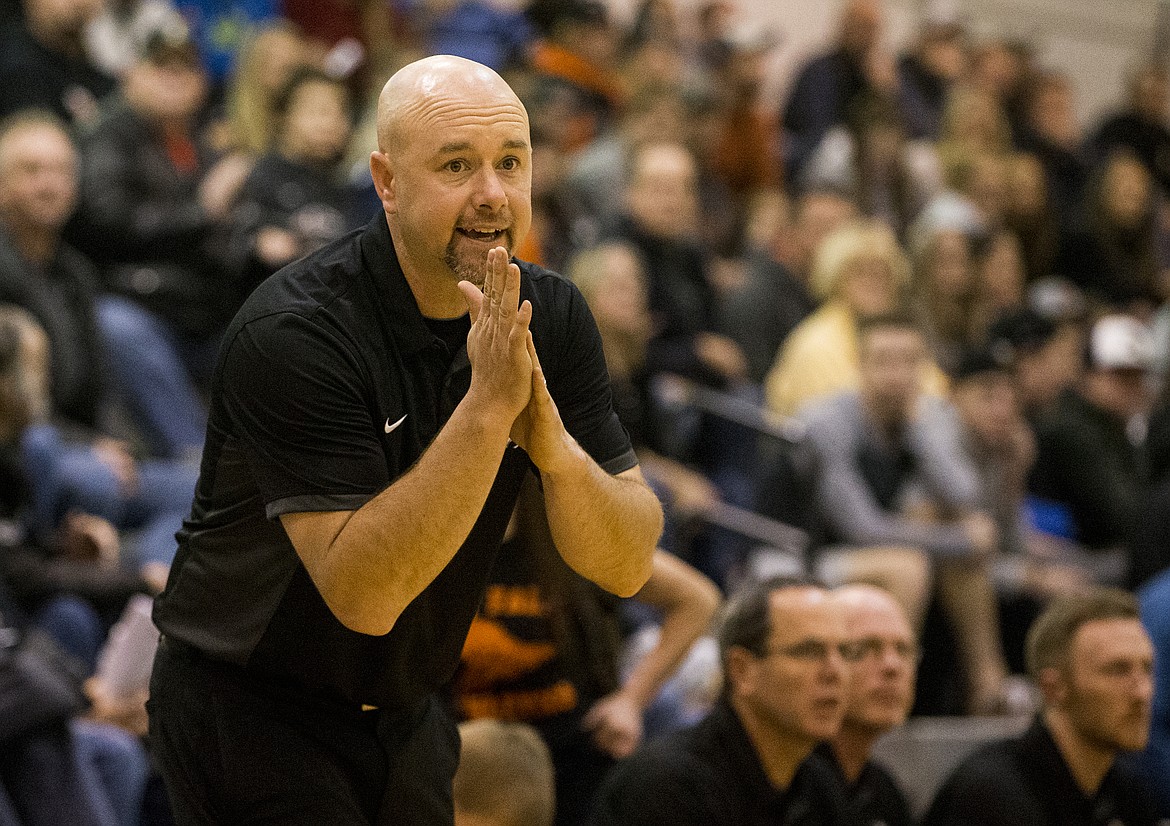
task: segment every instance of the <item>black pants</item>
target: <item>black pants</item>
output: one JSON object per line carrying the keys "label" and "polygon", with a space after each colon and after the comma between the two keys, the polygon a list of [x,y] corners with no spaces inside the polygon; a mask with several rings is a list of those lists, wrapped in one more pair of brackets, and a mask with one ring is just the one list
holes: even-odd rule
{"label": "black pants", "polygon": [[260,680],[239,667],[213,660],[188,647],[165,639],[156,657],[148,705],[151,745],[168,788],[177,824],[291,824],[452,826],[451,780],[459,760],[458,731],[440,703],[432,697],[407,713],[366,711],[312,698],[288,687]]}

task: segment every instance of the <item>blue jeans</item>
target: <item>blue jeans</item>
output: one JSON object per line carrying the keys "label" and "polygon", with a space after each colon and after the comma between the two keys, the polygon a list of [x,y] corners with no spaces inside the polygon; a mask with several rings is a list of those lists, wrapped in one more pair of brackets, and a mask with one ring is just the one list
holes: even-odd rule
{"label": "blue jeans", "polygon": [[75,719],[70,725],[74,741],[76,763],[80,777],[97,809],[102,811],[103,817],[120,826],[137,826],[141,815],[143,796],[150,771],[149,758],[140,740],[122,729],[110,725]]}
{"label": "blue jeans", "polygon": [[115,390],[156,456],[175,458],[196,454],[202,447],[206,426],[206,410],[191,377],[209,375],[217,346],[216,342],[184,342],[164,321],[131,300],[105,294],[96,301],[97,320],[104,343]]}
{"label": "blue jeans", "polygon": [[121,531],[139,531],[136,559],[129,560],[140,565],[153,561],[169,564],[176,548],[174,536],[190,507],[199,470],[193,463],[164,460],[147,460],[137,464],[138,480],[137,489],[131,493],[124,492],[110,467],[97,457],[90,445],[65,442],[57,428],[45,423],[28,427],[21,438],[22,461],[32,489],[32,516],[35,529],[41,533],[53,530],[68,512],[75,510],[103,517]]}

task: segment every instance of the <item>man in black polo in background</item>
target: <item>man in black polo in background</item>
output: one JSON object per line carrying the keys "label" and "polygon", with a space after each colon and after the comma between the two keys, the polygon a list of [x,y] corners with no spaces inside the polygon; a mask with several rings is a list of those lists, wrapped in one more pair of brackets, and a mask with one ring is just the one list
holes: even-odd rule
{"label": "man in black polo in background", "polygon": [[1043,708],[1032,727],[1019,737],[988,745],[967,758],[940,790],[924,822],[928,826],[1150,826],[1158,822],[1152,800],[1134,770],[1115,760],[1121,752],[1141,750],[1147,742],[1151,716],[1153,647],[1141,623],[1136,598],[1122,590],[1104,589],[1054,600],[1030,629],[1026,643],[1027,668],[1043,693]]}
{"label": "man in black polo in background", "polygon": [[662,514],[613,411],[599,336],[580,293],[556,274],[508,260],[531,224],[528,115],[499,75],[465,59],[435,56],[409,65],[389,80],[378,102],[378,143],[370,164],[386,215],[264,282],[229,326],[217,371],[201,478],[167,587],[154,612],[164,638],[155,667],[150,708],[152,738],[180,823],[272,821],[321,824],[451,824],[451,780],[458,757],[457,731],[433,693],[451,678],[524,474],[533,464],[541,475],[552,534],[566,563],[611,592],[631,596],[647,578]]}
{"label": "man in black polo in background", "polygon": [[872,585],[841,585],[832,594],[845,625],[847,641],[850,647],[845,713],[839,732],[833,738],[818,745],[809,761],[810,767],[826,773],[831,785],[839,791],[846,814],[840,826],[908,826],[913,822],[907,801],[891,775],[870,759],[874,745],[883,734],[904,723],[913,704],[918,652],[915,636],[903,609],[889,593]]}
{"label": "man in black polo in background", "polygon": [[823,773],[799,769],[818,742],[836,735],[844,712],[846,633],[830,592],[803,580],[780,577],[751,585],[729,604],[719,634],[724,683],[723,694],[713,710],[696,725],[649,744],[615,768],[599,793],[592,826],[757,826],[764,823],[791,826],[837,826],[843,817],[835,792],[825,781]]}

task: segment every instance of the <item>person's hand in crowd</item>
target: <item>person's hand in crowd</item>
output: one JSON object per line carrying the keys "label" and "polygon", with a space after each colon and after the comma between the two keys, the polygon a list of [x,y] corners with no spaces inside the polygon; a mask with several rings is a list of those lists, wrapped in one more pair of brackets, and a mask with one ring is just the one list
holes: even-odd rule
{"label": "person's hand in crowd", "polygon": [[69,559],[94,561],[107,566],[117,565],[120,554],[120,540],[117,530],[107,519],[87,513],[71,512],[63,520],[60,529],[60,543],[63,555]]}
{"label": "person's hand in crowd", "polygon": [[532,314],[532,304],[526,300],[517,309],[520,287],[520,272],[518,266],[509,262],[507,251],[500,246],[489,251],[483,290],[464,280],[458,285],[467,301],[471,317],[471,326],[467,340],[467,351],[472,370],[471,386],[467,395],[481,400],[507,420],[514,422],[527,405],[532,395],[534,366],[529,339],[529,325]]}
{"label": "person's hand in crowd", "polygon": [[198,192],[199,204],[210,219],[217,222],[224,220],[234,204],[245,181],[253,166],[253,160],[244,154],[236,153],[224,157],[207,172],[200,184]]}
{"label": "person's hand in crowd", "polygon": [[641,742],[643,735],[643,713],[641,708],[633,698],[619,690],[604,697],[593,705],[585,716],[583,723],[584,728],[591,733],[594,742],[598,748],[615,759],[622,759],[629,756]]}
{"label": "person's hand in crowd", "polygon": [[143,690],[128,697],[117,697],[112,694],[104,680],[95,675],[84,682],[83,689],[91,704],[87,717],[94,721],[117,726],[139,737],[146,736],[148,728],[148,718],[145,705],[148,698],[148,692]]}
{"label": "person's hand in crowd", "polygon": [[121,493],[127,497],[137,492],[139,483],[137,465],[126,442],[106,437],[99,437],[93,442],[92,449],[97,458],[111,470],[117,481]]}
{"label": "person's hand in crowd", "polygon": [[714,508],[720,501],[719,490],[705,476],[679,464],[664,481],[668,488],[671,496],[671,506],[685,517],[700,516]]}
{"label": "person's hand in crowd", "polygon": [[299,257],[301,253],[301,245],[295,235],[281,227],[267,226],[259,230],[255,239],[254,252],[257,259],[270,267],[282,267]]}
{"label": "person's hand in crowd", "polygon": [[139,574],[146,583],[151,592],[156,595],[161,593],[165,589],[169,574],[170,566],[164,563],[156,561],[151,561],[142,565],[139,570]]}
{"label": "person's hand in crowd", "polygon": [[704,332],[696,335],[695,350],[698,357],[707,367],[717,372],[730,382],[746,380],[748,373],[747,360],[739,346],[729,338],[718,334]]}
{"label": "person's hand in crowd", "polygon": [[997,526],[992,518],[987,514],[981,511],[976,511],[965,516],[960,523],[965,531],[973,547],[975,555],[978,559],[983,560],[989,559],[997,552],[999,539]]}

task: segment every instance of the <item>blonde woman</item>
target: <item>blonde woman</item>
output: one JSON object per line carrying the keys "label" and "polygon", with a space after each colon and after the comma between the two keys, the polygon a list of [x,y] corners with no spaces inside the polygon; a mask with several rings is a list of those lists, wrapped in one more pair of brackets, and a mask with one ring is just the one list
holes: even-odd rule
{"label": "blonde woman", "polygon": [[[891,230],[879,221],[857,221],[843,226],[826,237],[815,254],[810,287],[815,297],[822,302],[820,308],[796,327],[785,342],[764,382],[768,407],[789,417],[809,402],[843,390],[854,389],[859,385],[857,323],[860,318],[888,313],[900,305],[910,280],[910,267]],[[932,360],[925,365],[924,387],[932,396],[944,393],[947,379]]]}

